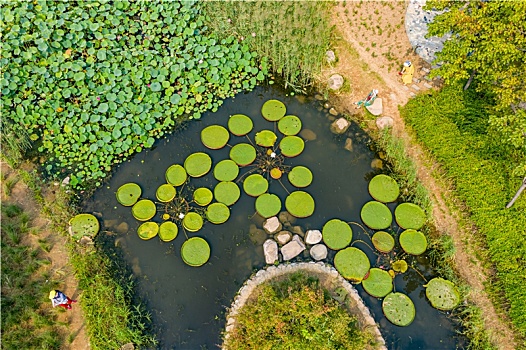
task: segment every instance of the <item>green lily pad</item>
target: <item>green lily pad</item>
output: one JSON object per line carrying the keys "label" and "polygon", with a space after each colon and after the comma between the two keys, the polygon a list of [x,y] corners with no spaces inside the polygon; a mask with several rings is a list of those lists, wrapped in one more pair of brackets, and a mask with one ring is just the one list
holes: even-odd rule
{"label": "green lily pad", "polygon": [[290,136],[296,135],[300,132],[302,125],[301,120],[296,116],[292,115],[288,115],[279,120],[278,125],[278,130],[285,135]]}
{"label": "green lily pad", "polygon": [[183,243],[181,250],[181,256],[183,260],[187,265],[195,267],[201,266],[209,260],[210,256],[210,246],[203,238],[199,237],[192,237]]}
{"label": "green lily pad", "polygon": [[419,230],[424,224],[426,220],[426,215],[423,209],[417,205],[412,203],[402,203],[396,207],[395,212],[395,219],[397,223],[401,228]]}
{"label": "green lily pad", "polygon": [[229,159],[225,159],[216,164],[213,172],[215,178],[219,181],[232,181],[238,177],[239,173],[239,167],[234,161]]}
{"label": "green lily pad", "polygon": [[145,199],[138,201],[132,208],[132,214],[137,220],[142,221],[147,221],[154,217],[156,213],[156,207],[153,201]]}
{"label": "green lily pad", "polygon": [[213,194],[211,190],[207,188],[203,187],[196,189],[193,194],[193,198],[196,204],[200,205],[201,206],[205,206],[209,204],[213,199]]}
{"label": "green lily pad", "polygon": [[161,224],[159,228],[159,237],[162,241],[167,242],[174,240],[177,237],[178,233],[178,227],[175,223],[170,221],[166,221]]}
{"label": "green lily pad", "polygon": [[336,250],[340,250],[348,246],[351,242],[353,233],[351,227],[345,222],[339,219],[332,219],[325,223],[322,229],[322,235],[324,243],[331,249]]}
{"label": "green lily pad", "polygon": [[240,166],[245,166],[251,164],[256,158],[256,152],[255,148],[251,145],[246,143],[240,143],[232,147],[229,154],[230,158]]}
{"label": "green lily pad", "polygon": [[276,167],[277,168],[272,168],[270,172],[270,176],[274,179],[279,179],[281,178],[283,174],[282,170]]}
{"label": "green lily pad", "polygon": [[291,184],[296,187],[300,187],[300,188],[309,186],[312,182],[313,178],[312,172],[307,168],[303,166],[295,166],[288,174],[288,179]]}
{"label": "green lily pad", "polygon": [[159,186],[156,192],[156,196],[159,201],[162,202],[168,202],[174,199],[176,195],[176,191],[175,187],[171,184],[164,184],[160,186]]}
{"label": "green lily pad", "polygon": [[372,229],[377,230],[381,230],[390,227],[392,220],[392,216],[391,212],[388,207],[384,204],[376,201],[370,201],[364,205],[361,211],[361,216],[362,220],[366,225]]}
{"label": "green lily pad", "polygon": [[212,204],[207,207],[206,216],[208,220],[209,221],[214,224],[221,224],[227,221],[230,216],[230,210],[225,204],[216,202]]}
{"label": "green lily pad", "polygon": [[353,247],[349,247],[344,249],[337,252],[334,258],[334,266],[343,277],[352,282],[356,283],[360,283],[369,271],[370,267],[370,263],[368,258],[366,254],[361,250]]}
{"label": "green lily pad", "polygon": [[385,315],[388,320],[395,325],[404,327],[409,325],[413,322],[416,313],[414,305],[411,299],[406,295],[402,293],[391,293],[385,297],[382,303],[382,308]]}
{"label": "green lily pad", "polygon": [[170,166],[167,170],[165,174],[166,181],[170,184],[174,185],[175,186],[180,186],[186,182],[187,178],[187,173],[184,167],[178,164],[175,164]]}
{"label": "green lily pad", "polygon": [[149,221],[142,224],[138,227],[137,232],[140,238],[144,240],[148,240],[156,236],[159,231],[159,225],[155,222],[153,222]]}
{"label": "green lily pad", "polygon": [[406,261],[402,259],[403,260],[398,260],[393,263],[392,265],[392,269],[397,272],[401,273],[405,273],[407,271],[408,267],[408,265]]}
{"label": "green lily pad", "polygon": [[283,155],[287,157],[293,157],[297,156],[303,152],[305,144],[302,138],[296,136],[285,136],[281,141],[279,146]]}
{"label": "green lily pad", "polygon": [[278,100],[269,100],[264,103],[262,107],[261,112],[264,118],[269,121],[277,121],[281,119],[286,113],[286,107],[284,103]]}
{"label": "green lily pad", "polygon": [[209,172],[211,168],[212,161],[209,155],[201,152],[197,152],[192,154],[187,157],[184,163],[184,167],[189,176],[194,177],[199,177],[203,176]]}
{"label": "green lily pad", "polygon": [[302,191],[294,191],[288,195],[285,201],[285,206],[288,212],[292,215],[299,218],[304,218],[312,215],[315,208],[315,204],[314,200],[311,195],[306,192]]}
{"label": "green lily pad", "polygon": [[392,177],[385,175],[381,174],[375,176],[370,182],[368,188],[371,195],[374,199],[380,202],[386,203],[395,201],[399,195],[399,187],[396,181]]}
{"label": "green lily pad", "polygon": [[277,139],[277,137],[275,133],[269,130],[263,130],[257,133],[256,132],[255,140],[256,144],[263,147],[273,147]]}
{"label": "green lily pad", "polygon": [[212,125],[205,128],[201,131],[201,140],[204,145],[209,148],[213,150],[223,148],[228,142],[230,135],[227,129],[222,126],[218,125]]}
{"label": "green lily pad", "polygon": [[387,271],[377,268],[370,268],[367,278],[362,281],[362,284],[365,290],[371,295],[378,298],[383,298],[393,290],[393,280]]}
{"label": "green lily pad", "polygon": [[93,237],[99,232],[100,226],[99,222],[95,216],[91,214],[83,213],[75,216],[69,221],[69,232],[72,237],[76,240],[81,238],[85,236]]}
{"label": "green lily pad", "polygon": [[280,211],[282,207],[281,205],[281,201],[277,195],[266,193],[261,195],[256,199],[255,203],[255,207],[258,214],[264,218],[268,218],[277,215]]}
{"label": "green lily pad", "polygon": [[459,304],[461,299],[460,294],[457,289],[454,283],[450,281],[438,277],[432,279],[424,286],[426,289],[426,295],[430,302],[431,302],[432,306],[440,310],[451,310],[455,308]]}
{"label": "green lily pad", "polygon": [[192,212],[188,212],[183,219],[182,224],[185,229],[191,232],[195,232],[201,229],[203,225],[203,219],[198,213]]}
{"label": "green lily pad", "polygon": [[120,186],[116,193],[117,200],[121,205],[126,206],[131,206],[135,204],[140,197],[142,193],[142,191],[139,185],[135,183],[127,183],[121,186]]}
{"label": "green lily pad", "polygon": [[408,229],[401,233],[399,239],[400,244],[403,250],[407,253],[413,255],[419,255],[425,252],[427,248],[427,241],[424,234],[422,232],[411,229]]}
{"label": "green lily pad", "polygon": [[245,192],[250,196],[257,197],[261,195],[267,191],[269,186],[268,180],[265,179],[262,175],[258,174],[252,174],[247,177],[243,182],[243,187]]}
{"label": "green lily pad", "polygon": [[230,206],[234,204],[239,198],[241,193],[237,183],[224,181],[217,184],[214,189],[214,196],[218,202],[224,203],[225,205]]}
{"label": "green lily pad", "polygon": [[381,252],[384,253],[389,253],[394,247],[395,241],[392,235],[384,231],[377,231],[372,237],[372,242],[375,248]]}
{"label": "green lily pad", "polygon": [[231,133],[237,136],[243,136],[247,134],[251,131],[253,127],[253,123],[251,119],[247,116],[242,114],[237,114],[231,116],[228,121],[228,127]]}

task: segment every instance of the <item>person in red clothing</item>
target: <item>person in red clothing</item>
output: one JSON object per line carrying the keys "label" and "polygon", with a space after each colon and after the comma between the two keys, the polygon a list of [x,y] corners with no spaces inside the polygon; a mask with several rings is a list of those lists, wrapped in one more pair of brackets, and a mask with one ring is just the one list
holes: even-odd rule
{"label": "person in red clothing", "polygon": [[71,304],[78,302],[75,300],[73,300],[68,297],[62,292],[58,290],[52,290],[49,295],[49,299],[51,299],[53,307],[60,306],[65,308],[66,309],[72,309]]}

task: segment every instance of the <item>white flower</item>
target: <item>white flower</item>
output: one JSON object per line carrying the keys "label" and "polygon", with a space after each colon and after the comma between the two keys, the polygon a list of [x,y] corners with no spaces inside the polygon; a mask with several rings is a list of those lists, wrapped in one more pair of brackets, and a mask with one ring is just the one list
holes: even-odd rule
{"label": "white flower", "polygon": [[273,151],[270,155],[271,158],[275,158],[276,157],[276,153],[274,152]]}
{"label": "white flower", "polygon": [[183,219],[185,216],[185,214],[181,213],[178,215],[179,219]]}

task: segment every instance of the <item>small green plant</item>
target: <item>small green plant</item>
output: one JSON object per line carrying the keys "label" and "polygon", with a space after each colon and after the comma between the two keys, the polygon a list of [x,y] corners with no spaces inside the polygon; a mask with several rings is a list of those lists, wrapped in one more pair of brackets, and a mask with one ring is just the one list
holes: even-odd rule
{"label": "small green plant", "polygon": [[7,197],[9,197],[11,194],[13,188],[16,184],[18,182],[18,178],[14,177],[3,181],[4,192]]}

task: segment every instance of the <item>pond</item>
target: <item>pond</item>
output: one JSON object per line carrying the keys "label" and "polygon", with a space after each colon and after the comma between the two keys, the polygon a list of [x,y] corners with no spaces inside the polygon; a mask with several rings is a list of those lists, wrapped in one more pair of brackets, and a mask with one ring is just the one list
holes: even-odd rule
{"label": "pond", "polygon": [[[211,246],[211,259],[201,267],[190,267],[181,260],[180,248],[186,237],[182,231],[174,241],[167,243],[156,238],[146,241],[138,238],[137,229],[141,223],[134,218],[129,207],[124,207],[117,202],[115,192],[123,183],[134,182],[142,186],[142,198],[155,199],[156,188],[165,182],[165,171],[170,165],[182,163],[193,152],[204,152],[210,155],[214,164],[229,157],[229,146],[219,150],[208,150],[200,141],[200,131],[207,126],[217,124],[226,126],[230,115],[241,113],[250,116],[254,122],[254,129],[249,135],[253,140],[255,132],[264,129],[274,130],[273,124],[261,118],[261,107],[268,99],[277,99],[285,103],[288,114],[299,116],[303,124],[305,151],[297,157],[285,159],[289,166],[302,165],[309,167],[313,174],[313,183],[305,189],[315,199],[316,207],[313,215],[295,222],[305,229],[320,229],[329,219],[338,218],[348,222],[360,222],[360,211],[363,205],[372,199],[368,192],[368,181],[379,172],[370,167],[375,155],[368,146],[370,139],[354,122],[344,137],[335,135],[328,130],[332,119],[316,99],[286,95],[276,87],[259,87],[249,93],[238,94],[235,98],[226,100],[216,113],[205,113],[201,120],[190,123],[184,129],[158,141],[152,149],[144,151],[118,166],[106,184],[95,192],[83,205],[84,211],[101,213],[103,226],[97,242],[104,247],[118,247],[137,281],[138,298],[144,302],[151,313],[154,326],[162,349],[216,349],[221,342],[221,333],[225,325],[225,311],[243,283],[254,271],[265,266],[261,237],[248,234],[251,224],[261,227],[262,218],[255,214],[254,198],[244,195],[231,207],[231,216],[226,223],[217,226],[207,222],[200,231],[186,235],[204,237]],[[452,349],[463,346],[455,331],[458,326],[446,314],[431,307],[425,296],[422,277],[412,270],[395,278],[395,290],[408,294],[415,304],[416,318],[409,327],[396,327],[383,316],[380,299],[369,296],[359,284],[357,289],[377,321],[390,349]],[[286,182],[270,181],[269,192],[279,196],[283,203],[287,193],[284,186],[290,191],[294,189]],[[217,182],[212,176],[191,179],[192,186],[213,188]],[[429,279],[432,270],[424,254],[418,258],[418,269]],[[364,250],[374,266],[377,256],[361,242],[354,246]],[[354,239],[370,240],[358,227],[353,226]],[[231,136],[229,145],[246,142],[246,138]],[[343,148],[347,138],[352,139],[352,152]],[[331,263],[335,253],[331,252],[327,260]],[[306,259],[306,255],[301,255],[294,260]]]}

